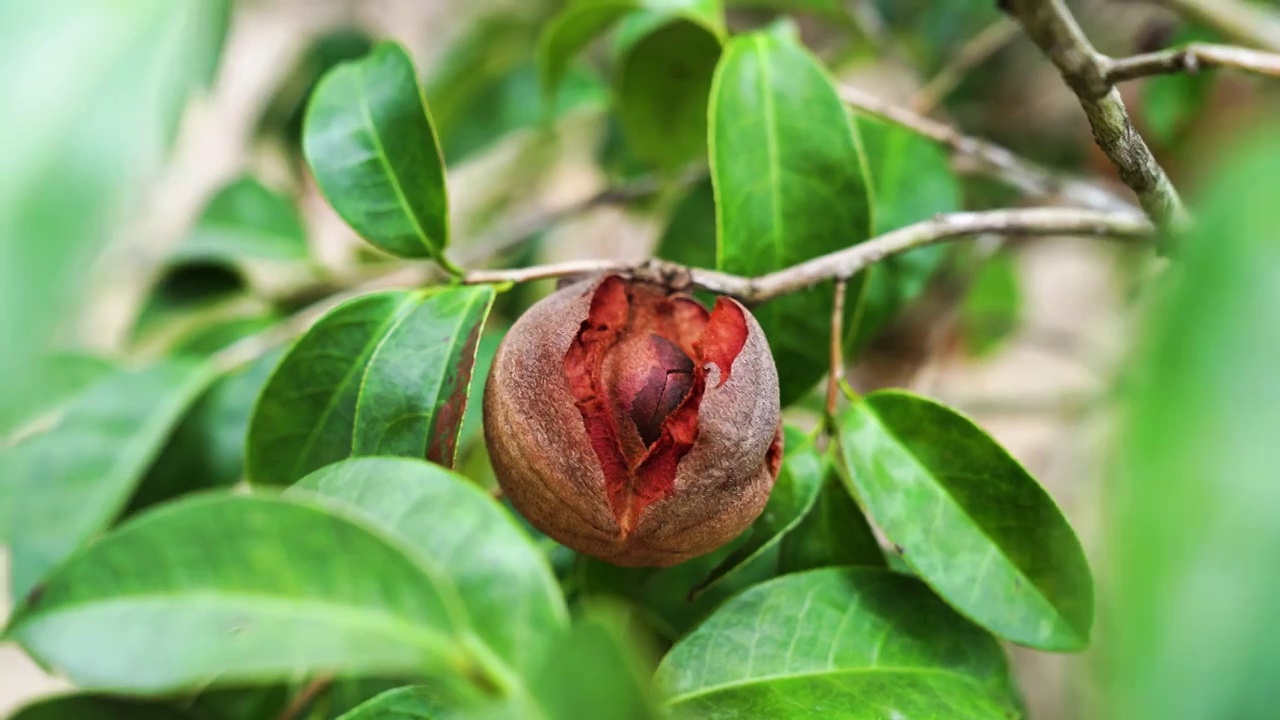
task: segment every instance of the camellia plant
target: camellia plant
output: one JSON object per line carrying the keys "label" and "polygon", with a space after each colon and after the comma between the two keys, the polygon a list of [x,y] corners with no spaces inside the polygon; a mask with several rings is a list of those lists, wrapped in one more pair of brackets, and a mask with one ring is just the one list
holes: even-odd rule
{"label": "camellia plant", "polygon": [[[575,0],[486,15],[443,48],[425,85],[406,46],[347,27],[319,37],[261,114],[258,141],[275,149],[276,181],[247,172],[213,194],[146,294],[121,357],[49,352],[58,313],[77,306],[77,258],[93,257],[148,159],[165,154],[188,96],[212,80],[233,13],[229,0],[33,3],[0,13],[0,77],[17,113],[1,139],[0,224],[6,343],[0,531],[9,553],[10,611],[2,637],[76,690],[22,705],[17,720],[254,720],[448,718],[1007,720],[1030,714],[1010,668],[1009,645],[1054,654],[1097,649],[1095,689],[1053,718],[1274,718],[1280,650],[1268,619],[1280,588],[1279,319],[1280,138],[1274,123],[1206,169],[1200,197],[1186,204],[1164,167],[1210,98],[1201,68],[1280,76],[1280,18],[1259,4],[1179,0],[1178,45],[1109,56],[1095,49],[1064,0],[988,3],[669,0]],[[1150,307],[1124,383],[1098,583],[1083,544],[1048,490],[973,419],[937,400],[847,372],[898,337],[954,326],[972,355],[988,353],[1017,325],[1018,278],[1009,259],[1012,242],[1041,235],[1119,240]],[[969,106],[1000,103],[976,90],[993,66],[1062,75],[1034,92],[1075,97],[1094,138],[1073,160],[1042,152],[1046,165],[957,129]],[[649,258],[547,261],[547,232],[603,206],[621,207],[663,229]],[[583,115],[606,127],[592,158],[607,187],[532,217],[507,211],[536,190]],[[454,169],[514,138],[517,174],[458,232]],[[367,245],[348,268],[326,270],[313,254],[299,196],[319,195]],[[891,102],[842,79],[881,63],[918,64],[920,92],[912,104]],[[1027,63],[987,62],[1010,49]]]}

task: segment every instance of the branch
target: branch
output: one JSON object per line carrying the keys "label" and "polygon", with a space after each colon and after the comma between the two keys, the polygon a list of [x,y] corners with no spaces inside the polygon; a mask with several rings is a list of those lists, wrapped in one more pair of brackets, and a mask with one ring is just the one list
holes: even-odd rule
{"label": "branch", "polygon": [[1238,0],[1159,0],[1163,4],[1235,41],[1280,53],[1280,17],[1261,6]]}
{"label": "branch", "polygon": [[721,294],[734,296],[747,303],[754,304],[811,287],[825,281],[847,279],[884,258],[928,245],[982,233],[1043,236],[1060,235],[1084,235],[1123,239],[1145,239],[1153,233],[1153,226],[1143,218],[1132,213],[1102,212],[1069,208],[1031,208],[946,214],[881,235],[856,245],[757,278],[749,278],[657,260],[648,260],[637,263],[612,260],[582,260],[518,269],[472,271],[462,279],[465,284],[519,282],[544,278],[615,273],[627,274],[637,279],[658,282],[680,289],[696,286]]}
{"label": "branch", "polygon": [[1008,44],[1020,31],[1019,25],[1006,17],[1002,17],[974,36],[961,47],[952,60],[920,89],[910,104],[917,113],[929,113],[960,84],[971,70],[980,65]]}
{"label": "branch", "polygon": [[1063,0],[1007,0],[1007,7],[1048,59],[1054,64],[1079,100],[1092,128],[1096,142],[1117,169],[1121,180],[1135,192],[1144,211],[1159,226],[1181,227],[1190,222],[1176,190],[1144,141],[1134,128],[1118,91],[1107,77],[1110,60],[1096,51],[1067,9]]}
{"label": "branch", "polygon": [[1107,81],[1113,83],[1154,75],[1184,72],[1194,74],[1204,67],[1218,67],[1239,69],[1280,78],[1280,54],[1269,53],[1235,46],[1199,43],[1191,43],[1186,46],[1109,61],[1106,75]]}
{"label": "branch", "polygon": [[1002,146],[962,134],[950,126],[888,102],[845,84],[840,89],[840,94],[845,103],[865,113],[909,129],[944,146],[954,153],[972,158],[982,165],[985,172],[1032,196],[1044,198],[1061,198],[1079,206],[1096,210],[1136,212],[1136,208],[1129,202],[1101,186],[1085,180],[1061,175],[1021,157]]}

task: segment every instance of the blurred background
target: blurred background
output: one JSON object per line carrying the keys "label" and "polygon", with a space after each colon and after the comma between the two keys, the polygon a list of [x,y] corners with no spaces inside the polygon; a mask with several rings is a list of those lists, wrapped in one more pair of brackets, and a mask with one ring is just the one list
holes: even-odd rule
{"label": "blurred background", "polygon": [[[68,0],[55,0],[37,8],[0,8],[0,85],[11,99],[0,120],[0,281],[8,377],[22,377],[34,353],[49,345],[87,357],[145,359],[182,347],[212,349],[262,329],[340,289],[374,286],[395,262],[373,254],[324,202],[299,155],[300,122],[308,94],[322,71],[386,38],[399,41],[415,56],[446,155],[455,236],[451,257],[465,267],[588,258],[645,258],[655,254],[689,190],[668,188],[629,147],[610,108],[608,48],[595,47],[571,73],[548,121],[541,111],[534,56],[538,32],[562,3],[550,0],[235,0],[227,27],[216,12],[169,13],[161,0],[135,3],[156,21],[127,27]],[[1045,484],[1071,519],[1096,564],[1105,555],[1099,528],[1103,504],[1100,485],[1115,419],[1115,391],[1141,309],[1138,290],[1152,268],[1149,257],[1115,245],[1083,239],[979,240],[958,251],[852,360],[851,379],[860,390],[901,385],[937,398],[973,416]],[[988,2],[917,0],[853,1],[852,25],[815,12],[792,14],[805,41],[843,81],[881,98],[938,117],[1055,168],[1094,176],[1128,198],[1094,145],[1077,101],[1031,44]],[[1196,191],[1201,160],[1261,118],[1269,90],[1258,79],[1226,74],[1160,77],[1123,86],[1136,121],[1183,193]],[[1210,31],[1186,23],[1156,3],[1089,0],[1071,5],[1101,51],[1121,56],[1191,39],[1213,39]],[[1012,650],[1033,718],[1077,717],[1089,701],[1088,658]],[[0,648],[0,716],[30,698],[62,688],[10,646]],[[961,175],[960,203],[971,209],[1034,203],[988,180]],[[501,298],[490,327],[493,337],[549,285],[524,286]],[[760,27],[779,14],[764,1],[731,7],[730,28]],[[207,252],[209,235],[240,232],[258,252]],[[463,472],[483,478],[486,463],[471,416]],[[6,382],[4,406],[19,409],[30,386]],[[713,243],[714,227],[704,224],[679,244]],[[821,403],[807,401],[791,412],[802,418]]]}

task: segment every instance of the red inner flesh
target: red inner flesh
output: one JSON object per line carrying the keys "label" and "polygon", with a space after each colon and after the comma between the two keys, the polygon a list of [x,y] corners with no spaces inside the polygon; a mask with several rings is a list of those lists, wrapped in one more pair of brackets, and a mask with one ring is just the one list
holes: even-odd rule
{"label": "red inner flesh", "polygon": [[672,493],[678,464],[689,451],[698,437],[698,411],[705,389],[708,364],[715,364],[720,370],[719,385],[728,380],[732,364],[746,343],[747,324],[740,306],[720,298],[711,313],[690,298],[670,296],[654,285],[629,284],[617,276],[609,276],[596,288],[587,316],[564,358],[565,372],[588,436],[603,469],[607,499],[624,537],[631,531],[645,506]]}

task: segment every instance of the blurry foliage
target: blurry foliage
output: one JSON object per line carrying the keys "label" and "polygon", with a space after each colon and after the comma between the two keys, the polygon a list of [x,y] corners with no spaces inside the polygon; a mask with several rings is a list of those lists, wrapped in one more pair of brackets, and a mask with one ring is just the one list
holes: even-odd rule
{"label": "blurry foliage", "polygon": [[[231,10],[230,0],[54,0],[0,5],[0,80],[9,112],[0,119],[0,377],[0,536],[10,548],[14,608],[3,635],[81,687],[81,693],[29,704],[15,719],[266,720],[307,699],[300,718],[740,718],[879,717],[1009,720],[1024,713],[1001,646],[1006,640],[1053,651],[1082,650],[1092,633],[1093,579],[1073,528],[1030,473],[970,419],[930,399],[890,390],[848,397],[830,414],[816,381],[827,371],[832,295],[828,286],[755,307],[780,365],[788,421],[782,469],[764,513],[729,545],[671,568],[619,568],[559,546],[499,499],[481,430],[484,383],[505,330],[555,283],[401,288],[362,294],[322,316],[293,344],[240,358],[241,344],[270,346],[287,315],[337,290],[314,261],[294,182],[283,188],[246,173],[216,190],[145,292],[122,358],[63,351],[91,262],[137,203],[175,136],[184,104],[214,77]],[[611,182],[658,180],[658,190],[626,207],[658,228],[654,255],[682,264],[752,275],[775,271],[944,212],[1016,205],[1019,195],[991,179],[957,176],[944,149],[902,128],[850,113],[839,100],[832,71],[862,70],[884,50],[837,0],[575,0],[479,10],[445,48],[402,48],[355,26],[327,28],[303,51],[256,119],[257,138],[286,152],[392,269],[429,257],[449,272],[453,234],[447,172],[517,140],[526,144],[473,225],[492,225],[556,166],[571,118],[588,113],[603,132],[593,169]],[[1280,584],[1275,444],[1280,268],[1274,237],[1280,146],[1274,137],[1243,143],[1195,208],[1199,221],[1166,277],[1126,388],[1133,403],[1120,431],[1101,636],[1099,717],[1264,718],[1274,714],[1280,650],[1266,629]],[[993,355],[1019,326],[1023,289],[1011,249],[986,256],[961,243],[891,257],[851,283],[846,331],[850,361],[933,289],[954,297],[963,349],[976,359]],[[1030,126],[1006,105],[1026,70],[1001,51],[965,76],[937,113],[1070,171],[1084,171],[1091,146],[1060,125]],[[875,0],[891,50],[925,81],[1002,15],[995,4]],[[1140,126],[1174,150],[1207,112],[1212,74],[1172,74],[1143,81]],[[541,227],[487,263],[508,268],[536,264],[555,233]],[[305,292],[277,294],[266,287],[283,276],[300,277]],[[1171,42],[1215,39],[1189,24]],[[438,58],[424,73],[411,57]]]}

